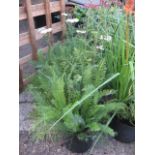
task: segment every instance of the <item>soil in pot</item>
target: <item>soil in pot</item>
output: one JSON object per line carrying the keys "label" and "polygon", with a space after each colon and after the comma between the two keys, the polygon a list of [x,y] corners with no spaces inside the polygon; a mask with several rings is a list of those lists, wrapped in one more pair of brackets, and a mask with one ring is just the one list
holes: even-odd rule
{"label": "soil in pot", "polygon": [[65,143],[67,144],[65,144],[67,149],[68,149],[74,153],[83,153],[87,151],[88,151],[88,149],[92,146],[92,142],[93,142],[91,138],[90,138],[86,141],[79,140],[77,137],[78,136],[75,136],[71,138]]}
{"label": "soil in pot", "polygon": [[129,122],[125,120],[121,120],[117,118],[114,118],[110,125],[110,127],[114,129],[114,130],[117,134],[115,137],[115,139],[121,142],[128,143],[134,142],[135,140],[135,127],[129,123]]}
{"label": "soil in pot", "polygon": [[110,95],[103,96],[99,99],[98,104],[104,104],[109,101],[115,98],[116,97],[112,94],[108,94]]}

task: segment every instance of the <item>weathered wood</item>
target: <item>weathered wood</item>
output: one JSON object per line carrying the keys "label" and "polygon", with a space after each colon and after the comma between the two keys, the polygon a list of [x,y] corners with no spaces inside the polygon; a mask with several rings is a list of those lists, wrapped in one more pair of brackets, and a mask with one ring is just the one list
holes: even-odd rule
{"label": "weathered wood", "polygon": [[[33,60],[37,60],[37,42],[35,42],[43,37],[43,36],[44,35],[39,32],[40,27],[39,29],[35,29],[34,22],[33,18],[37,16],[44,15],[46,16],[46,26],[43,28],[51,28],[52,26],[52,35],[55,33],[62,31],[62,39],[64,39],[65,25],[65,17],[63,16],[62,15],[63,12],[65,12],[65,2],[66,1],[62,0],[51,2],[48,1],[50,0],[44,0],[44,3],[33,5],[31,5],[31,0],[24,0],[24,6],[23,4],[20,8],[19,6],[19,20],[23,20],[26,19],[28,20],[29,32],[23,33],[19,35],[19,46],[22,46],[29,43],[32,45],[32,53],[22,58],[20,58],[19,65],[20,63],[19,72],[19,78],[20,88],[24,89],[24,85],[25,85],[29,82],[31,78],[29,78],[23,79],[22,70],[22,68],[21,68],[23,65],[24,64],[33,59]],[[57,12],[59,11],[61,12],[61,21],[57,23],[52,24],[52,20],[51,13]],[[45,53],[48,51],[48,47],[46,47],[40,50],[44,51],[42,52]],[[51,37],[51,35],[49,32],[49,37]],[[49,39],[52,40],[54,39]],[[35,73],[32,75],[33,76]]]}
{"label": "weathered wood", "polygon": [[[41,4],[32,5],[31,8],[32,12],[32,16],[34,17],[38,16],[43,15],[45,14],[44,3],[39,3]],[[54,1],[56,2],[50,2],[50,7],[51,13],[54,12],[60,11],[61,9],[60,2],[58,1]],[[19,20],[22,20],[27,19],[27,15],[25,11],[25,7],[23,6],[21,7],[19,7]]]}
{"label": "weathered wood", "polygon": [[22,71],[19,65],[19,91],[21,92],[22,91],[24,87],[24,83],[23,78]]}
{"label": "weathered wood", "polygon": [[[52,26],[52,19],[50,18],[52,18],[51,16],[51,12],[50,8],[51,10],[50,5],[50,1],[48,0],[44,0],[45,6],[46,18],[46,22],[47,28],[51,28]],[[49,32],[48,35],[48,46],[51,46],[51,41],[53,44],[53,39],[52,32]]]}
{"label": "weathered wood", "polygon": [[[27,55],[21,58],[20,58],[19,62],[21,66],[31,60],[32,60],[32,53],[31,53]],[[48,47],[45,47],[39,50],[42,51],[44,53],[46,53],[48,51]]]}
{"label": "weathered wood", "polygon": [[65,34],[65,28],[66,30],[65,25],[65,18],[62,14],[63,13],[65,12],[65,1],[64,0],[60,0],[61,5],[61,20],[62,30],[62,34],[61,38],[63,42]]}
{"label": "weathered wood", "polygon": [[[19,46],[24,46],[22,45],[29,44],[30,43],[29,34],[29,32],[26,32],[19,35]],[[54,34],[59,32],[63,30],[62,29],[61,22],[56,23],[52,24],[52,33]],[[36,39],[37,40],[41,39],[43,36],[44,35],[39,32],[40,27],[39,29],[35,29],[35,33]],[[48,28],[46,26],[42,28]]]}
{"label": "weathered wood", "polygon": [[32,56],[33,60],[37,60],[38,59],[37,52],[37,47],[35,35],[35,29],[33,17],[31,7],[31,0],[26,0],[25,3],[27,15],[28,19],[29,31],[30,40],[32,48]]}

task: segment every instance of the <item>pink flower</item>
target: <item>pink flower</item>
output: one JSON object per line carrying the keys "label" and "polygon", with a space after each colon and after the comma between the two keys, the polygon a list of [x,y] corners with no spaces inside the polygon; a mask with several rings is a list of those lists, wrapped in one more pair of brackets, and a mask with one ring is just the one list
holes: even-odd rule
{"label": "pink flower", "polygon": [[85,4],[84,7],[86,8],[90,8],[95,9],[99,7],[99,5],[91,4]]}

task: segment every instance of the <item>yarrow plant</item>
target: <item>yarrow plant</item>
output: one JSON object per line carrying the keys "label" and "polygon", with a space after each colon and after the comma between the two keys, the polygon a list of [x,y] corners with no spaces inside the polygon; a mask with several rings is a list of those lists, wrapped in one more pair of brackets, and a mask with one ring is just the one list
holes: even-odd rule
{"label": "yarrow plant", "polygon": [[104,37],[104,40],[110,42],[108,41],[112,41],[112,37],[108,35]]}
{"label": "yarrow plant", "polygon": [[85,34],[87,32],[84,30],[76,30],[77,33],[81,34]]}
{"label": "yarrow plant", "polygon": [[50,32],[52,32],[52,28],[43,28],[45,27],[41,28],[37,31],[42,34],[46,34]]}
{"label": "yarrow plant", "polygon": [[66,23],[75,23],[79,22],[79,19],[77,18],[69,18],[71,19],[66,19]]}
{"label": "yarrow plant", "polygon": [[96,46],[96,49],[103,50],[104,50],[103,46],[101,44],[100,46]]}
{"label": "yarrow plant", "polygon": [[64,12],[60,15],[67,17],[68,15],[68,14]]}

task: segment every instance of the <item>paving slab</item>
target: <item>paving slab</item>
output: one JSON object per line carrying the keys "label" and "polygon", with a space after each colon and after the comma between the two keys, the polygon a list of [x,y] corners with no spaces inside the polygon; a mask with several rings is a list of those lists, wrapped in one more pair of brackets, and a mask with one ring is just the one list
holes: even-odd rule
{"label": "paving slab", "polygon": [[[19,103],[33,103],[33,97],[31,93],[27,91],[24,91],[20,93],[19,96]],[[22,106],[21,107],[22,109]]]}

